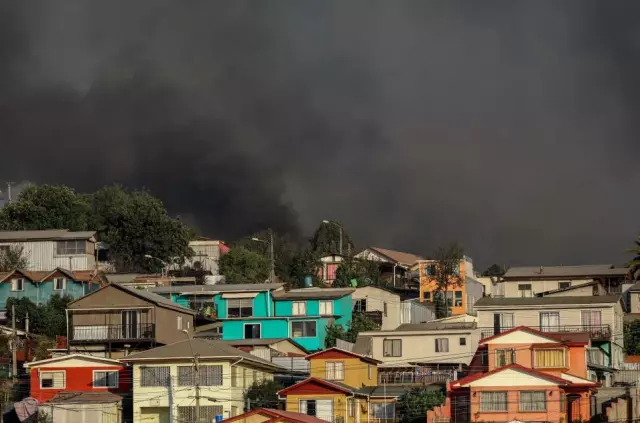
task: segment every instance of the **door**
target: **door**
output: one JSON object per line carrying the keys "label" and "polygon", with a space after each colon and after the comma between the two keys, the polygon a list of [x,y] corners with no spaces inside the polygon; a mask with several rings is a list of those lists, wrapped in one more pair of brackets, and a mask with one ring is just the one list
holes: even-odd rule
{"label": "door", "polygon": [[170,423],[169,407],[141,407],[141,414],[140,423]]}
{"label": "door", "polygon": [[121,312],[122,334],[122,339],[137,339],[140,334],[139,326],[140,318],[140,312],[135,310],[130,310]]}
{"label": "door", "polygon": [[259,339],[261,336],[260,330],[261,328],[260,324],[245,324],[244,327],[244,338],[247,339]]}

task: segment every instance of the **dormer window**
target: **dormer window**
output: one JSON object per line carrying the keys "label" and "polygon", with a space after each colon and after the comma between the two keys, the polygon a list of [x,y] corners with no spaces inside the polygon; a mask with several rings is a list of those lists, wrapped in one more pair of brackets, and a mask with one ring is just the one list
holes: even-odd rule
{"label": "dormer window", "polygon": [[54,290],[64,290],[65,288],[65,278],[55,278],[54,281]]}
{"label": "dormer window", "polygon": [[12,279],[12,291],[23,291],[24,289],[24,279],[20,278],[15,278],[17,279]]}

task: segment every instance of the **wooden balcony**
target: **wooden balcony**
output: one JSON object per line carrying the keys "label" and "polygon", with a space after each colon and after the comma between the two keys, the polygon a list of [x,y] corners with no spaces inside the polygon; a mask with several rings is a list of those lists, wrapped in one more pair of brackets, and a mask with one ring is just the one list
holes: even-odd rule
{"label": "wooden balcony", "polygon": [[116,325],[79,325],[71,326],[69,342],[74,343],[112,342],[130,342],[151,341],[155,340],[155,325],[151,323],[141,323],[129,325],[124,324]]}

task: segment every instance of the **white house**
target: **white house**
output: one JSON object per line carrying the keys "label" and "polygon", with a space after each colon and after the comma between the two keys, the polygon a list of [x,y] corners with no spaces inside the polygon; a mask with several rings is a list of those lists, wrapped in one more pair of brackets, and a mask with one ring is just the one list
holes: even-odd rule
{"label": "white house", "polygon": [[23,248],[23,254],[28,260],[28,268],[22,270],[39,271],[51,271],[58,268],[74,271],[92,270],[96,269],[96,260],[95,256],[96,246],[95,231],[72,232],[65,229],[57,229],[55,230],[29,231],[16,231],[0,232],[0,253],[16,246]]}

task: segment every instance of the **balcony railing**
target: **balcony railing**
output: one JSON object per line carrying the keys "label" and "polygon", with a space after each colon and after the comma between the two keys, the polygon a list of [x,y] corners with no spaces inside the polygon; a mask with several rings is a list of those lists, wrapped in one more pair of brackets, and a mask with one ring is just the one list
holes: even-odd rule
{"label": "balcony railing", "polygon": [[70,341],[80,342],[93,341],[118,341],[151,340],[155,338],[155,325],[150,323],[141,323],[133,325],[73,325],[71,332]]}
{"label": "balcony railing", "polygon": [[[609,340],[611,337],[610,325],[550,325],[548,326],[532,326],[531,328],[544,332],[559,333],[570,333],[587,332],[590,334],[590,338],[596,340]],[[484,338],[498,334],[513,329],[511,328],[501,328],[500,330],[492,329],[488,329],[482,330],[481,335]]]}
{"label": "balcony railing", "polygon": [[378,374],[378,385],[384,385],[388,384],[391,385],[395,384],[399,385],[416,384],[424,384],[422,385],[438,383],[445,384],[455,379],[455,375],[449,372],[424,374],[409,372],[384,372]]}

